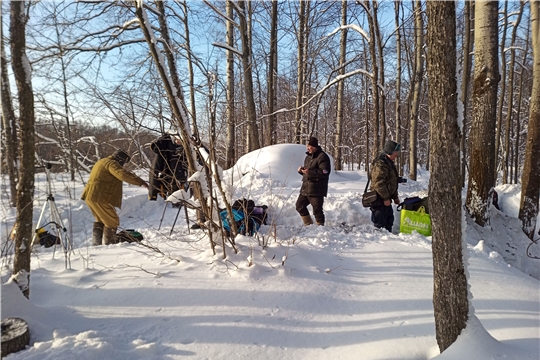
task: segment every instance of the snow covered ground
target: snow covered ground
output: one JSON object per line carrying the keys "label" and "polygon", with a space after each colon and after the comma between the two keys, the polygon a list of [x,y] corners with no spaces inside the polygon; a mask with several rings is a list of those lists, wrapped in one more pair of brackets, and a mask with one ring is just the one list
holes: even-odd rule
{"label": "snow covered ground", "polygon": [[[29,301],[23,297],[16,285],[11,281],[3,257],[1,300],[2,318],[21,317],[29,323],[32,345],[7,359],[206,359],[461,359],[540,359],[540,262],[527,256],[528,239],[522,234],[517,216],[520,192],[519,185],[497,187],[501,212],[493,208],[490,225],[483,229],[469,222],[466,227],[468,268],[474,314],[464,332],[450,348],[440,355],[436,342],[432,302],[432,271],[431,238],[416,234],[400,234],[397,210],[393,233],[374,229],[370,221],[370,211],[361,207],[361,198],[367,179],[364,171],[332,172],[328,197],[325,201],[326,227],[303,227],[294,206],[302,178],[295,171],[303,162],[305,146],[281,144],[242,157],[234,169],[225,172],[229,183],[234,184],[236,198],[251,198],[259,205],[269,205],[271,225],[263,226],[257,237],[237,237],[238,254],[227,244],[225,260],[221,245],[212,254],[208,239],[201,230],[189,230],[182,210],[171,234],[177,210],[167,206],[162,225],[158,230],[164,206],[164,201],[148,202],[145,189],[124,184],[124,201],[120,213],[122,228],[135,228],[144,235],[144,243],[91,247],[92,214],[79,198],[83,183],[68,181],[65,174],[52,174],[54,198],[75,248],[67,255],[59,248],[36,247],[33,255]],[[400,185],[400,197],[427,196],[428,173],[419,171],[419,181]],[[3,190],[1,229],[3,245],[15,218],[15,210],[7,207],[6,194]],[[47,196],[45,174],[37,174],[36,180],[35,222]],[[539,244],[528,249],[532,255],[540,256]],[[190,209],[190,221],[196,218]]]}

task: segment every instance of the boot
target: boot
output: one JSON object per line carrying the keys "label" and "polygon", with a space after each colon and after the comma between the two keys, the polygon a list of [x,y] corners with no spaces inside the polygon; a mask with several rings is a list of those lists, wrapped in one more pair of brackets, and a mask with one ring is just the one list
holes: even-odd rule
{"label": "boot", "polygon": [[302,219],[305,226],[307,226],[313,224],[313,221],[310,215],[305,215],[307,216],[301,216]]}
{"label": "boot", "polygon": [[92,240],[92,244],[93,246],[97,246],[102,245],[102,241],[104,228],[104,224],[100,222],[94,222],[93,225]]}
{"label": "boot", "polygon": [[117,229],[115,228],[111,228],[105,227],[103,233],[103,245],[108,245],[115,244],[119,241],[117,241],[116,232]]}

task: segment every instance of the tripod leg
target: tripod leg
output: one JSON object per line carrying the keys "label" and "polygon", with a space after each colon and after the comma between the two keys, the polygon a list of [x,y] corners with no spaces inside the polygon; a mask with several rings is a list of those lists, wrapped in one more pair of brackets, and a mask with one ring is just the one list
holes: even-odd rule
{"label": "tripod leg", "polygon": [[177,220],[182,207],[184,206],[181,203],[180,208],[179,208],[174,221],[170,231],[170,234],[171,236],[173,231]]}
{"label": "tripod leg", "polygon": [[158,230],[160,230],[164,216],[167,206],[167,202],[165,202],[165,203],[159,225]]}
{"label": "tripod leg", "polygon": [[37,222],[35,231],[32,238],[30,247],[32,248],[34,244],[37,235],[37,231],[40,227],[43,216],[49,200],[48,198],[47,201],[43,204],[41,212]]}
{"label": "tripod leg", "polygon": [[63,247],[65,252],[72,250],[72,244],[67,233],[67,230],[61,218],[60,213],[53,199],[50,200],[51,215],[53,219],[57,226],[61,226],[58,232],[61,242],[62,247]]}
{"label": "tripod leg", "polygon": [[184,206],[184,209],[185,215],[188,231],[189,234],[190,232],[190,228],[188,214],[188,210],[186,206]]}

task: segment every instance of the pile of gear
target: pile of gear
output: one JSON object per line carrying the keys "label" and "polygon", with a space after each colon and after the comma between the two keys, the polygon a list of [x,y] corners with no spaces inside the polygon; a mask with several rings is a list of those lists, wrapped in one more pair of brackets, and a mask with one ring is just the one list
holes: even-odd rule
{"label": "pile of gear", "polygon": [[[253,200],[248,200],[244,198],[235,201],[232,206],[232,212],[233,218],[238,234],[252,236],[259,230],[261,225],[266,225],[267,212],[268,208],[266,205],[256,206]],[[226,236],[231,236],[232,230],[232,222],[227,210],[220,211],[221,222]]]}

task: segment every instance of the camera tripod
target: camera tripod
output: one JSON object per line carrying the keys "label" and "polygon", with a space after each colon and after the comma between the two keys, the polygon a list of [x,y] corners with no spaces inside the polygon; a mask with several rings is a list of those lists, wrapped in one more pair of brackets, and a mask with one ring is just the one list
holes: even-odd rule
{"label": "camera tripod", "polygon": [[42,207],[31,243],[31,248],[34,244],[34,242],[38,234],[38,230],[41,228],[46,209],[49,208],[49,217],[50,221],[46,224],[54,224],[56,227],[56,232],[65,254],[72,249],[72,244],[68,237],[67,230],[63,224],[59,211],[56,205],[54,197],[52,193],[52,189],[50,175],[51,163],[46,163],[45,168],[47,183],[47,198]]}
{"label": "camera tripod", "polygon": [[[178,210],[169,234],[171,236],[175,226],[182,208],[184,209],[185,216],[188,230],[188,233],[190,233],[190,229],[188,213],[188,207],[192,207],[187,200],[191,197],[191,194],[188,194],[186,190],[189,186],[189,182],[185,182],[180,185],[179,188],[184,191],[180,194],[180,198],[177,198],[175,204],[178,208]],[[169,201],[165,201],[163,211],[158,229],[160,229],[163,221],[166,209]]]}

